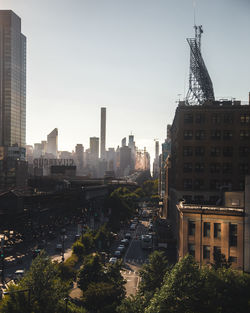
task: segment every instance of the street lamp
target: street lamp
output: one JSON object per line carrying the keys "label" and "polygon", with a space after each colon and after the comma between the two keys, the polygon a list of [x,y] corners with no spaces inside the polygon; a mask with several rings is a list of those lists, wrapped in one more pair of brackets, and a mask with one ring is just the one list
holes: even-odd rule
{"label": "street lamp", "polygon": [[61,254],[62,258],[62,262],[64,262],[64,254],[65,250],[64,252],[65,248],[64,246],[65,234],[65,230],[64,228],[61,232],[62,236],[61,239],[62,237],[62,249]]}
{"label": "street lamp", "polygon": [[68,305],[69,299],[67,296],[65,299],[64,297],[65,305],[65,312],[67,313],[68,311]]}

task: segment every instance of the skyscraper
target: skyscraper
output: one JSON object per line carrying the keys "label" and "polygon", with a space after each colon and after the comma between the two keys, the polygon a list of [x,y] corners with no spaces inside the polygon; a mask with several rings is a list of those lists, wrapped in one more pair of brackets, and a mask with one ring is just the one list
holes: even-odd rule
{"label": "skyscraper", "polygon": [[51,133],[47,135],[47,153],[51,154],[56,158],[57,158],[58,150],[58,130],[56,127]]}
{"label": "skyscraper", "polygon": [[0,93],[0,146],[10,147],[14,145],[16,146],[25,148],[26,142],[26,37],[21,32],[21,20],[12,10],[0,10]]}
{"label": "skyscraper", "polygon": [[27,181],[27,164],[25,160],[26,132],[26,38],[21,32],[21,19],[15,13],[10,10],[0,10],[0,152],[0,188],[12,187],[25,185]]}
{"label": "skyscraper", "polygon": [[101,126],[100,139],[101,139],[100,143],[100,147],[101,159],[106,159],[106,109],[107,108],[103,107],[101,109]]}
{"label": "skyscraper", "polygon": [[97,161],[99,157],[99,138],[97,137],[90,137],[90,152],[91,158],[93,162],[97,162]]}

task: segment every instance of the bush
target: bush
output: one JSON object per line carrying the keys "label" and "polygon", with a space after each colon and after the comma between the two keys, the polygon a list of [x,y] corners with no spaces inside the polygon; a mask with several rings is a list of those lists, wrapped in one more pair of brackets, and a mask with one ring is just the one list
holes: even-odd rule
{"label": "bush", "polygon": [[73,251],[73,255],[74,253],[78,258],[82,258],[85,253],[85,249],[86,250],[83,243],[81,241],[77,240],[73,245],[72,247]]}

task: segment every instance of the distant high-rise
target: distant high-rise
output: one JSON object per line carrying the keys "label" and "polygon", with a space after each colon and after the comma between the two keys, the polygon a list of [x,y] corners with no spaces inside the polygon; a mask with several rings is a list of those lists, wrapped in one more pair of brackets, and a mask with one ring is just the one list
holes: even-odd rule
{"label": "distant high-rise", "polygon": [[124,137],[121,142],[121,146],[124,147],[126,146],[126,137]]}
{"label": "distant high-rise", "polygon": [[56,158],[57,158],[58,152],[58,130],[56,127],[47,137],[47,153],[51,154]]}
{"label": "distant high-rise", "polygon": [[101,159],[105,159],[106,157],[106,109],[107,108],[103,107],[101,109],[101,122],[100,141],[100,149]]}
{"label": "distant high-rise", "polygon": [[16,146],[25,148],[26,142],[26,37],[21,32],[21,20],[12,10],[0,10],[0,146],[4,146],[6,147],[15,145]]}
{"label": "distant high-rise", "polygon": [[97,161],[99,157],[99,138],[97,137],[90,137],[90,154],[92,161]]}

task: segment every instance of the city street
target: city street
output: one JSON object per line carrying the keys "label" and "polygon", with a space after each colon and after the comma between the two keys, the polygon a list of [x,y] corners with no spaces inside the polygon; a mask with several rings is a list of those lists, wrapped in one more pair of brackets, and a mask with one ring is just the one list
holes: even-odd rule
{"label": "city street", "polygon": [[132,234],[132,238],[124,257],[124,264],[125,270],[122,271],[122,276],[127,280],[126,286],[126,290],[127,296],[131,295],[135,295],[138,288],[140,278],[139,275],[139,271],[143,264],[148,262],[148,256],[153,251],[149,250],[143,250],[141,247],[141,243],[140,236],[148,233],[148,221],[140,221],[137,226],[136,230],[132,232],[133,231],[127,230]]}

